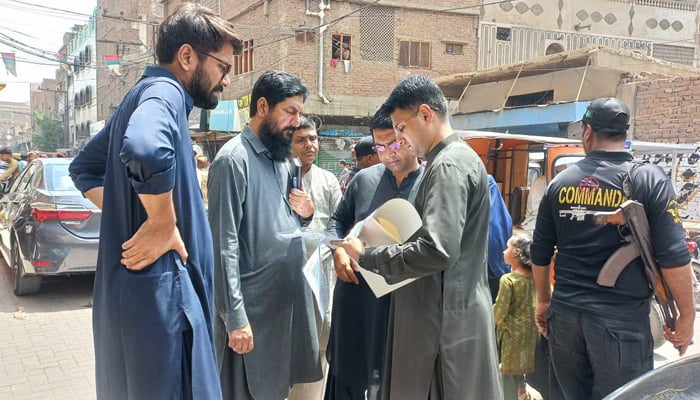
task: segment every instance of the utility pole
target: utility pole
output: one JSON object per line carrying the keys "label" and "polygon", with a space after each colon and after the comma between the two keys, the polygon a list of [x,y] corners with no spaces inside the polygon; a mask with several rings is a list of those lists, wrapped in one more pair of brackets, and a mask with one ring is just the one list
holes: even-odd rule
{"label": "utility pole", "polygon": [[[42,91],[50,92],[55,93],[60,93],[64,94],[64,109],[63,116],[64,134],[63,147],[67,148],[71,146],[70,140],[69,123],[69,112],[68,91],[64,90],[56,89],[56,90],[44,88],[39,87],[38,89]],[[56,97],[56,102],[58,105],[58,97]],[[57,113],[58,111],[58,107],[56,107]]]}

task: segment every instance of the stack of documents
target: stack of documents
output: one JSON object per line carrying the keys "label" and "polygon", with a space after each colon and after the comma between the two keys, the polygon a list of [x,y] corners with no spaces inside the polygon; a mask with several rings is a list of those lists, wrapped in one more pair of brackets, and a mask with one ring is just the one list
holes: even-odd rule
{"label": "stack of documents", "polygon": [[[422,225],[421,218],[411,203],[403,199],[393,199],[386,202],[366,218],[355,225],[348,235],[358,237],[369,248],[402,243],[408,240]],[[333,236],[326,236],[320,242],[319,247],[309,259],[304,268],[304,274],[311,287],[322,315],[324,315],[330,301],[327,289],[330,284],[318,278],[323,276],[320,252],[320,247],[326,245],[332,247],[331,241],[343,239]],[[376,297],[380,297],[412,282],[415,278],[407,279],[394,284],[388,284],[382,276],[358,265],[359,271]]]}

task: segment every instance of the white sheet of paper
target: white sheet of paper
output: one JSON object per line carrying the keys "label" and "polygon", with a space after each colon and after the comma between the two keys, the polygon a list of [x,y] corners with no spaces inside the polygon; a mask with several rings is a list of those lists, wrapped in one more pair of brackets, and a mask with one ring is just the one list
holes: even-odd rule
{"label": "white sheet of paper", "polygon": [[358,267],[360,273],[367,283],[374,295],[378,298],[383,296],[413,282],[417,278],[409,278],[394,284],[388,284],[383,276],[363,268],[353,260],[352,260]]}
{"label": "white sheet of paper", "polygon": [[[403,199],[390,199],[369,216],[354,226],[349,235],[354,236],[367,243],[367,247],[373,247],[403,243],[411,237],[422,225],[421,218],[411,203]],[[377,298],[413,282],[417,278],[409,278],[394,284],[388,284],[383,276],[366,269],[357,264],[360,272],[370,288]]]}
{"label": "white sheet of paper", "polygon": [[302,272],[313,293],[321,319],[324,319],[331,303],[330,294],[330,283],[324,270],[321,256],[320,245],[308,259],[303,268]]}

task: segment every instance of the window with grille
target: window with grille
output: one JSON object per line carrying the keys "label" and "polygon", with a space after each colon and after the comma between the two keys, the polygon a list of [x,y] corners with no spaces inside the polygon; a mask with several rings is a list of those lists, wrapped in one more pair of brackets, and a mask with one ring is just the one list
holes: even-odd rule
{"label": "window with grille", "polygon": [[242,41],[242,52],[238,55],[234,55],[234,75],[240,75],[249,72],[253,71],[253,59],[254,43],[253,39]]}
{"label": "window with grille", "polygon": [[360,31],[359,46],[356,45],[363,60],[378,62],[394,63],[395,57],[395,7],[372,6],[363,8],[360,14]]}
{"label": "window with grille", "polygon": [[511,29],[506,27],[498,27],[496,31],[496,39],[499,40],[506,41],[510,41],[511,39]]}
{"label": "window with grille", "polygon": [[304,29],[306,30],[295,30],[295,41],[298,43],[315,43],[317,39],[316,31],[314,30],[308,30]]}
{"label": "window with grille", "polygon": [[405,67],[430,68],[430,60],[431,62],[430,51],[431,45],[427,42],[401,41],[399,43],[399,65]]}
{"label": "window with grille", "polygon": [[339,60],[351,60],[351,53],[352,47],[351,36],[346,34],[332,34],[332,58]]}
{"label": "window with grille", "polygon": [[667,61],[689,65],[693,65],[693,60],[695,56],[695,47],[686,47],[664,44],[653,44],[652,56]]}
{"label": "window with grille", "polygon": [[463,44],[457,43],[446,43],[445,46],[445,52],[446,54],[455,55],[462,55],[463,53]]}

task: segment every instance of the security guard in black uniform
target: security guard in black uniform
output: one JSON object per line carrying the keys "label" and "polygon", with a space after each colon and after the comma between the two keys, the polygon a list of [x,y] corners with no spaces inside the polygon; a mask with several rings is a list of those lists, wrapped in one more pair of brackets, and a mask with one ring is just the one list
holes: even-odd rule
{"label": "security guard in black uniform", "polygon": [[[555,177],[547,189],[540,206],[531,248],[537,296],[536,321],[541,332],[548,336],[551,362],[565,398],[571,400],[600,399],[625,383],[653,368],[653,344],[649,321],[651,291],[639,257],[626,267],[613,288],[597,285],[596,280],[602,267],[608,259],[624,242],[620,226],[595,224],[592,214],[602,211],[615,211],[625,199],[622,182],[629,172],[632,155],[624,149],[629,120],[629,109],[617,98],[600,98],[590,103],[582,119],[583,129],[582,143],[587,156]],[[649,221],[656,256],[663,268],[663,274],[676,298],[680,314],[674,332],[666,330],[666,336],[683,354],[692,337],[695,314],[690,275],[689,258],[672,182],[658,166],[649,164],[636,167],[632,173],[632,198],[644,204]],[[555,264],[556,283],[552,294],[547,267],[557,248]]]}

